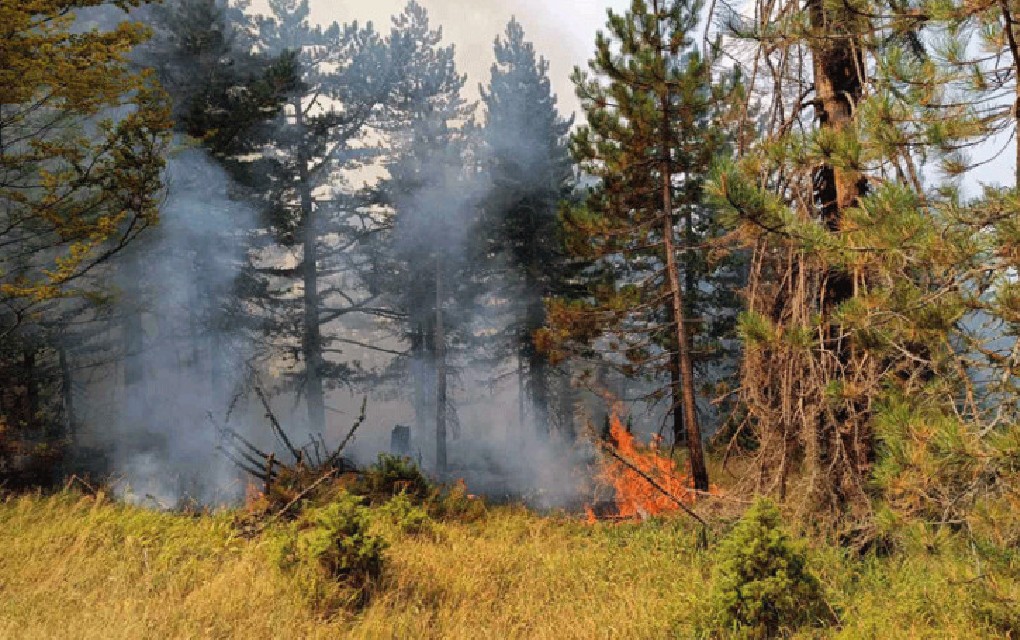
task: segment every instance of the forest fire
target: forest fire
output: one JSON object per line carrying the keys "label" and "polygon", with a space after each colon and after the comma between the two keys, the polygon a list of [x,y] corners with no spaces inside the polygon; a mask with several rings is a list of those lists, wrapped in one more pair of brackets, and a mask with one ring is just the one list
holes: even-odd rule
{"label": "forest fire", "polygon": [[[696,498],[691,478],[680,470],[673,459],[659,453],[656,440],[647,448],[638,445],[634,436],[627,429],[620,418],[620,411],[614,407],[610,417],[609,434],[611,442],[604,444],[606,453],[600,460],[595,479],[600,484],[614,490],[615,512],[612,517],[623,519],[642,518],[679,510],[695,502]],[[586,518],[589,523],[596,523],[601,518],[591,506],[585,506]]]}

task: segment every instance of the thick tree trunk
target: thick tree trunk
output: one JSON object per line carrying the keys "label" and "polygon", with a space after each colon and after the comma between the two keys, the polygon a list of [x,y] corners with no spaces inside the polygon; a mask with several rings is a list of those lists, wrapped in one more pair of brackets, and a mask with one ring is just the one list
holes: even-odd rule
{"label": "thick tree trunk", "polygon": [[[809,0],[807,5],[815,35],[812,48],[818,124],[823,128],[841,131],[853,122],[853,110],[862,97],[864,64],[863,53],[857,42],[858,36],[845,30],[846,11],[833,15],[824,7],[823,0]],[[815,180],[816,199],[825,222],[832,232],[839,231],[843,212],[856,204],[866,188],[864,177],[846,169],[826,164],[817,170]],[[839,297],[847,294],[841,290],[832,294]]]}
{"label": "thick tree trunk", "polygon": [[[823,0],[807,0],[806,6],[814,33],[811,42],[818,125],[837,134],[853,124],[855,106],[863,95],[864,77],[864,61],[858,33],[854,32],[854,25],[860,21],[847,10],[827,8]],[[826,486],[817,488],[831,491],[837,504],[844,500],[842,477],[831,477],[832,469],[839,476],[846,464],[859,473],[869,456],[870,442],[842,442],[841,429],[851,416],[843,411],[832,420],[826,411],[821,413],[815,434],[806,434],[807,463],[814,477],[831,478]],[[824,164],[817,169],[814,176],[814,197],[822,219],[829,231],[835,234],[841,233],[845,210],[857,205],[867,186],[864,176],[846,167]],[[844,269],[828,268],[822,280],[823,289],[820,302],[823,325],[826,329],[825,348],[836,356],[839,370],[847,371],[853,357],[851,345],[840,337],[840,329],[831,321],[839,306],[854,296],[853,276]],[[839,465],[835,464],[840,450],[851,457]]]}
{"label": "thick tree trunk", "polygon": [[446,340],[443,310],[444,291],[443,286],[443,266],[441,258],[436,258],[435,288],[436,293],[435,308],[435,335],[436,403],[436,472],[441,478],[445,475],[447,468],[447,376],[446,353]]}
{"label": "thick tree trunk", "polygon": [[[302,142],[298,151],[300,203],[303,227],[303,324],[302,349],[305,362],[305,388],[309,429],[314,433],[322,433],[325,428],[325,407],[322,377],[322,340],[320,323],[320,303],[318,294],[317,245],[318,236],[315,221],[315,211],[308,169],[309,159]],[[296,98],[293,103],[298,131],[304,133],[304,116],[300,99]]]}

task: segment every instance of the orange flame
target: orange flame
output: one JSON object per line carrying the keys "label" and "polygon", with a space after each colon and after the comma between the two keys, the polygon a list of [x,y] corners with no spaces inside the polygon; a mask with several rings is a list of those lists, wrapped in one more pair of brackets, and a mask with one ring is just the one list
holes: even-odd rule
{"label": "orange flame", "polygon": [[[657,483],[670,494],[685,504],[692,504],[696,498],[691,478],[680,470],[673,459],[658,453],[659,439],[655,438],[649,447],[639,447],[633,436],[620,421],[618,407],[613,408],[610,420],[610,435],[620,456]],[[675,501],[654,486],[640,474],[615,458],[604,456],[595,480],[614,489],[617,516],[623,518],[647,517],[680,509]],[[597,518],[590,507],[586,509],[587,521],[594,522]]]}

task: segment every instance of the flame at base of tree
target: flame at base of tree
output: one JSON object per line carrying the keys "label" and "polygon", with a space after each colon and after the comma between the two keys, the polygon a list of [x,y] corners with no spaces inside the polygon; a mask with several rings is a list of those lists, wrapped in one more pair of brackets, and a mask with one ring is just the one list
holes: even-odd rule
{"label": "flame at base of tree", "polygon": [[[660,454],[657,440],[647,447],[639,447],[634,436],[626,428],[621,420],[618,406],[614,406],[610,418],[609,433],[611,441],[607,446],[614,446],[615,452],[630,465],[612,456],[606,455],[601,457],[595,478],[596,482],[612,489],[615,495],[616,517],[624,519],[648,517],[664,513],[680,510],[677,500],[686,505],[694,504],[697,497],[691,476],[680,470],[673,458]],[[587,519],[591,524],[599,518],[591,506],[585,508]]]}

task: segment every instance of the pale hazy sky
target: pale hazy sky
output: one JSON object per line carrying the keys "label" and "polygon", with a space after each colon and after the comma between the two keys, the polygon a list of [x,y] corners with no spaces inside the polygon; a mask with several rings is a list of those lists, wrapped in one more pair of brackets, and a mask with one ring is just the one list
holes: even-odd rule
{"label": "pale hazy sky", "polygon": [[[429,12],[433,25],[442,27],[445,41],[456,45],[457,61],[461,72],[468,74],[468,97],[477,97],[477,84],[488,80],[489,68],[493,61],[492,45],[497,34],[501,34],[512,16],[516,16],[524,27],[527,38],[535,43],[536,50],[550,61],[550,73],[562,112],[566,115],[579,109],[569,77],[575,65],[584,66],[593,53],[595,32],[605,26],[607,6],[621,11],[631,0],[420,0]],[[405,6],[407,0],[310,0],[313,20],[325,24],[333,22],[373,21],[377,29],[385,33],[389,30],[390,18]],[[253,11],[264,12],[268,6],[264,0],[254,0]]]}
{"label": "pale hazy sky", "polygon": [[[469,76],[466,97],[476,99],[478,82],[487,82],[493,58],[492,45],[497,34],[501,34],[513,15],[523,24],[527,38],[535,43],[537,52],[549,60],[554,91],[558,96],[561,113],[568,115],[580,110],[569,77],[575,66],[585,66],[593,53],[596,31],[605,27],[607,7],[621,12],[630,5],[630,0],[419,0],[429,11],[433,26],[442,26],[445,42],[456,44],[458,68]],[[388,33],[391,17],[404,7],[408,0],[310,0],[313,20],[325,24],[333,22],[372,21],[380,32]],[[1011,184],[1014,168],[1012,150],[996,155],[1003,145],[1009,146],[1006,140],[993,142],[974,152],[975,159],[982,160],[996,156],[976,173],[969,176],[965,182],[973,190],[978,183]],[[253,0],[252,9],[256,12],[266,12],[268,5],[266,0]]]}

